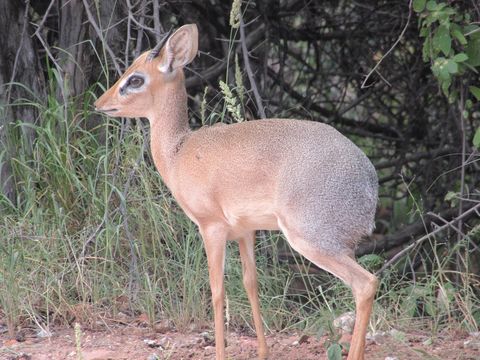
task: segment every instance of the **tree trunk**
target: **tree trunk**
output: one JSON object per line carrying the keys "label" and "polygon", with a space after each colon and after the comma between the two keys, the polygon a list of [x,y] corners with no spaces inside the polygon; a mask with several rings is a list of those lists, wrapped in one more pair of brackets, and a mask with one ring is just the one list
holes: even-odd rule
{"label": "tree trunk", "polygon": [[125,27],[121,20],[126,18],[125,6],[121,3],[106,1],[96,3],[90,0],[85,2],[81,0],[60,0],[59,9],[59,48],[66,50],[59,53],[59,63],[62,68],[66,83],[65,96],[77,96],[82,94],[88,86],[98,80],[98,74],[102,73],[101,65],[104,61],[98,59],[93,47],[98,45],[97,52],[101,56],[105,53],[101,47],[102,43],[98,33],[89,19],[85,3],[89,4],[88,9],[107,44],[116,56],[116,61],[120,58],[124,45]]}
{"label": "tree trunk", "polygon": [[[24,99],[32,100],[33,96],[41,98],[44,94],[44,80],[43,73],[39,65],[37,50],[32,39],[33,30],[29,23],[28,8],[29,4],[19,0],[0,0],[0,13],[2,17],[0,24],[0,49],[2,49],[2,56],[0,56],[0,181],[0,191],[12,202],[15,198],[15,191],[10,164],[10,159],[15,156],[18,144],[13,144],[8,135],[13,125],[17,122],[28,124],[33,124],[37,121],[38,113],[35,107],[22,105],[18,106],[14,105]],[[29,127],[21,125],[21,136],[26,138],[25,143],[32,145],[34,137],[34,131]],[[23,84],[26,88],[16,84]]]}

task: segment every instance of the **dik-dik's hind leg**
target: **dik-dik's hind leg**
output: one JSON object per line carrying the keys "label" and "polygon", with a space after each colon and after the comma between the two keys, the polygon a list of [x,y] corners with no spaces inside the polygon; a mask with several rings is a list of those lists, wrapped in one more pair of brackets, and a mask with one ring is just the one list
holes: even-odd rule
{"label": "dik-dik's hind leg", "polygon": [[243,282],[252,310],[254,323],[258,341],[258,357],[265,360],[268,356],[268,350],[265,337],[259,304],[257,282],[257,276],[254,251],[255,237],[255,232],[251,232],[238,240],[243,272]]}
{"label": "dik-dik's hind leg", "polygon": [[326,254],[325,251],[320,249],[300,238],[291,238],[287,235],[289,242],[294,249],[311,261],[316,265],[338,277],[351,287],[355,299],[356,307],[356,314],[355,323],[352,340],[347,360],[364,360],[365,339],[369,320],[377,287],[377,278],[357,264],[351,257],[346,254]]}

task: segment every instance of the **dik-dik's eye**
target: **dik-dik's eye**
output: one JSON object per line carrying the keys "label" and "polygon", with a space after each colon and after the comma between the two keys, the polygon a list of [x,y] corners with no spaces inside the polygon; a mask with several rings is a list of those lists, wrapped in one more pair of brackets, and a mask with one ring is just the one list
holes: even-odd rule
{"label": "dik-dik's eye", "polygon": [[135,75],[134,75],[130,77],[127,83],[127,86],[130,88],[136,89],[140,87],[144,84],[144,80],[141,76]]}

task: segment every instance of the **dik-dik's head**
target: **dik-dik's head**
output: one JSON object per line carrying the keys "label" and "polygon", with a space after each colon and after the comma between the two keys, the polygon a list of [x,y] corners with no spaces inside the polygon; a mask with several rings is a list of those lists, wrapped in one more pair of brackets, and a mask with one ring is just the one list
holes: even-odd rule
{"label": "dik-dik's head", "polygon": [[148,117],[149,112],[154,107],[155,99],[161,99],[167,96],[165,89],[173,82],[183,81],[182,68],[193,60],[197,53],[198,47],[198,31],[195,24],[181,26],[173,35],[168,36],[152,50],[146,52],[139,56],[118,81],[95,102],[95,109],[111,116],[138,117]]}

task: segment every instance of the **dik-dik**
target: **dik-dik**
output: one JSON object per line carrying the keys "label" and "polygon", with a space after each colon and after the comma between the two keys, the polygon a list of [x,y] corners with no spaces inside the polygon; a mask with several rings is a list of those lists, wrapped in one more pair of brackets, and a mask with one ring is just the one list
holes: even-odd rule
{"label": "dik-dik", "polygon": [[95,102],[96,109],[111,116],[144,117],[149,119],[151,130],[151,150],[155,164],[164,181],[183,210],[198,227],[207,253],[215,326],[216,359],[225,359],[224,336],[224,266],[226,242],[233,239],[238,242],[243,268],[243,282],[251,304],[258,343],[258,356],[262,359],[269,357],[258,300],[256,270],[254,254],[255,230],[281,230],[292,247],[316,265],[337,276],[352,288],[356,304],[356,319],[348,359],[363,359],[367,327],[377,286],[377,278],[359,266],[354,259],[354,250],[357,242],[372,232],[377,199],[378,183],[374,167],[362,151],[332,127],[321,123],[301,120],[272,119],[251,121],[222,126],[205,127],[193,132],[188,125],[187,96],[184,81],[183,67],[191,62],[198,52],[198,31],[195,24],[183,26],[153,49],[140,55],[118,81]]}

